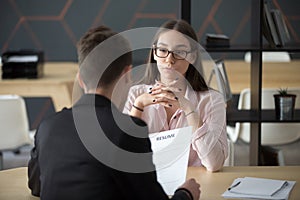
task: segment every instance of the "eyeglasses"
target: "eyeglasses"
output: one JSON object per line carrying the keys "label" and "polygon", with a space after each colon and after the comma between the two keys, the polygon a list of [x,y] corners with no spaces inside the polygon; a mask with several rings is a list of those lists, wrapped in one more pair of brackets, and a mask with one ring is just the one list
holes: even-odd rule
{"label": "eyeglasses", "polygon": [[183,50],[178,50],[170,51],[166,48],[160,47],[155,47],[154,45],[154,52],[156,56],[160,58],[164,58],[168,57],[168,56],[171,52],[173,57],[174,58],[178,60],[182,60],[186,58],[188,53],[190,53],[190,52]]}

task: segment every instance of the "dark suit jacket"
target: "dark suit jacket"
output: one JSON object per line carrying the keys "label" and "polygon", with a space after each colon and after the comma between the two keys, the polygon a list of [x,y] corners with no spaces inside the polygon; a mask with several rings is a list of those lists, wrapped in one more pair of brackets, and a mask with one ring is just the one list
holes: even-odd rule
{"label": "dark suit jacket", "polygon": [[[28,168],[28,175],[29,179],[28,183],[33,195],[41,196],[41,199],[50,200],[77,200],[91,200],[95,199],[108,200],[161,200],[168,199],[161,186],[157,181],[155,171],[148,170],[153,168],[151,148],[146,124],[141,120],[125,115],[118,111],[111,101],[103,96],[87,94],[82,96],[72,109],[65,109],[46,119],[40,124],[37,130],[35,138],[35,146],[32,150]],[[141,159],[130,159],[121,155],[107,144],[113,144],[126,151],[138,153],[151,153]],[[172,199],[189,199],[186,193],[182,191],[177,191]],[[99,133],[100,127],[110,142],[105,141],[105,139],[98,140]],[[138,166],[143,166],[147,166],[146,172],[136,173],[133,170],[140,170]],[[144,137],[140,138],[125,134],[130,131]],[[122,122],[125,127],[119,128],[119,122]],[[96,125],[92,120],[98,120]],[[131,165],[133,171],[128,170]],[[128,121],[134,121],[133,125]]]}

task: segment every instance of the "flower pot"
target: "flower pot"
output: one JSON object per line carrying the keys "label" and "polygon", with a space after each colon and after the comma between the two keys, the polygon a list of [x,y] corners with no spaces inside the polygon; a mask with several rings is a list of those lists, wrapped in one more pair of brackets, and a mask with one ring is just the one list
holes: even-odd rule
{"label": "flower pot", "polygon": [[295,106],[296,95],[292,94],[289,94],[284,96],[277,94],[274,95],[274,99],[275,107],[276,118],[282,120],[289,120],[293,118]]}

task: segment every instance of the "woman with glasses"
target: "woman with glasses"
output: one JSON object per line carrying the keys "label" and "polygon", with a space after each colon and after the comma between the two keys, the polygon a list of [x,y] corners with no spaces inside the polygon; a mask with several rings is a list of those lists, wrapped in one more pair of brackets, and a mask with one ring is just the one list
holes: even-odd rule
{"label": "woman with glasses", "polygon": [[154,133],[189,126],[193,126],[193,132],[189,160],[189,166],[205,166],[208,171],[216,171],[221,168],[228,154],[226,127],[226,112],[225,103],[222,94],[208,87],[201,74],[202,69],[201,65],[200,50],[196,34],[192,27],[186,22],[182,20],[170,20],[161,26],[154,39],[153,46],[150,52],[147,67],[144,76],[141,81],[130,89],[127,101],[124,108],[124,112],[136,117],[143,119],[148,125],[150,133]]}

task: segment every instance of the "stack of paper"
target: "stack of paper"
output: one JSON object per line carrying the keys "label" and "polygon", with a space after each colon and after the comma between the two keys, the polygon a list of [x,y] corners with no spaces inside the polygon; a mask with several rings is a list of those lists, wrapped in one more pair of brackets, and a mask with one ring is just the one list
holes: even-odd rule
{"label": "stack of paper", "polygon": [[295,181],[288,181],[268,179],[260,178],[247,177],[243,178],[239,178],[235,179],[231,186],[228,189],[228,190],[224,192],[222,196],[226,198],[247,198],[278,200],[288,200],[289,194],[295,183]]}

